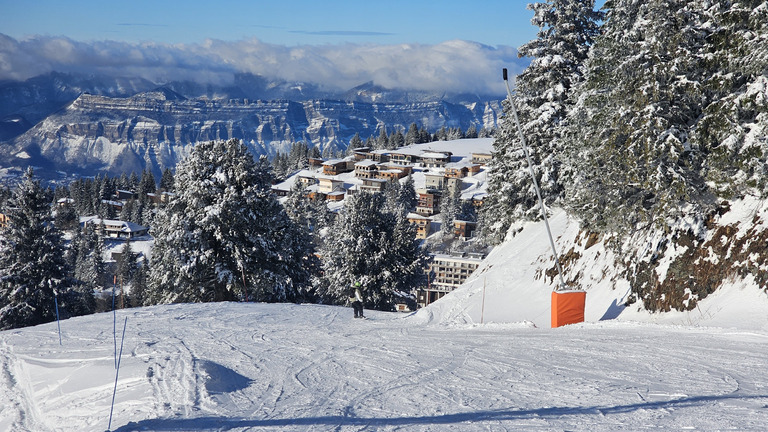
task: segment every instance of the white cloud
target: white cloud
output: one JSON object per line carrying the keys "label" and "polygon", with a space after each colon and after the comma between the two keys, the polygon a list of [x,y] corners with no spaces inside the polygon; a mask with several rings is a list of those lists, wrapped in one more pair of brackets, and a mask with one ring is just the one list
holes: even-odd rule
{"label": "white cloud", "polygon": [[18,41],[0,33],[0,80],[22,80],[51,71],[97,73],[125,76],[134,75],[159,83],[175,80],[187,80],[222,83],[231,81],[234,72],[249,72],[271,78],[318,83],[332,89],[346,89],[369,81],[388,88],[503,94],[500,72],[504,66],[517,73],[524,67],[525,61],[519,60],[515,49],[507,46],[494,47],[461,40],[449,41],[434,45],[414,44],[384,45],[361,44],[284,46],[264,43],[256,39],[234,41],[208,40],[201,44],[130,43],[111,41],[80,42],[64,37],[36,36]]}

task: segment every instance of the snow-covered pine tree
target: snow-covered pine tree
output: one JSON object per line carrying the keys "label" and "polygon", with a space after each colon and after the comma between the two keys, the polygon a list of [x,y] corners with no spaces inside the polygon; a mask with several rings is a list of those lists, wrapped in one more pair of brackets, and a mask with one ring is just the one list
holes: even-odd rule
{"label": "snow-covered pine tree", "polygon": [[168,206],[160,211],[154,226],[156,242],[150,277],[150,302],[198,302],[243,299],[261,301],[292,301],[309,297],[310,270],[314,258],[309,240],[291,221],[270,191],[272,175],[269,163],[262,157],[257,163],[245,145],[235,139],[225,142],[199,143],[176,169],[176,197]]}
{"label": "snow-covered pine tree", "polygon": [[162,173],[160,184],[160,189],[167,192],[174,192],[174,175],[173,171],[169,168],[165,168]]}
{"label": "snow-covered pine tree", "polygon": [[461,201],[461,188],[459,184],[453,185],[449,185],[446,183],[442,190],[442,195],[440,203],[441,231],[443,235],[451,235],[454,231],[454,223],[461,211],[462,202]]}
{"label": "snow-covered pine tree", "polygon": [[148,264],[145,260],[141,260],[137,267],[133,277],[129,294],[129,304],[133,307],[139,307],[149,303],[147,298],[148,288],[148,277],[149,273],[148,268]]}
{"label": "snow-covered pine tree", "polygon": [[[551,204],[562,196],[563,186],[561,177],[562,159],[559,141],[567,112],[576,103],[572,96],[575,88],[583,81],[583,63],[587,58],[590,47],[598,33],[602,14],[594,10],[594,0],[549,0],[528,5],[534,12],[533,24],[539,27],[537,38],[520,47],[519,56],[532,58],[531,64],[515,81],[515,104],[530,152],[534,171],[545,201]],[[488,196],[482,210],[481,223],[483,236],[492,244],[501,242],[514,221],[541,218],[540,210],[513,116],[505,104],[506,115],[502,120],[500,130],[493,145],[493,158],[489,166]]]}
{"label": "snow-covered pine tree", "polygon": [[418,125],[415,123],[411,123],[404,137],[404,141],[406,145],[408,145],[420,143],[420,135]]}
{"label": "snow-covered pine tree", "polygon": [[405,145],[405,138],[402,132],[398,128],[389,136],[388,143],[388,149],[397,149]]}
{"label": "snow-covered pine tree", "polygon": [[292,144],[288,157],[289,173],[298,171],[307,167],[308,163],[309,149],[307,144],[303,141],[299,141]]}
{"label": "snow-covered pine tree", "polygon": [[142,173],[139,183],[137,192],[140,197],[146,197],[148,194],[155,193],[157,189],[157,184],[154,175],[151,170],[152,169],[146,168]]}
{"label": "snow-covered pine tree", "polygon": [[360,148],[362,147],[364,143],[358,132],[355,133],[355,134],[350,140],[348,147],[351,150],[355,149]]}
{"label": "snow-covered pine tree", "polygon": [[136,260],[136,256],[131,245],[131,241],[128,240],[124,242],[117,264],[116,274],[118,281],[120,281],[121,285],[126,285],[131,284],[138,267]]}
{"label": "snow-covered pine tree", "polygon": [[409,173],[404,182],[402,182],[399,189],[399,193],[398,200],[406,211],[406,213],[414,211],[418,203],[418,200],[415,189],[415,182],[412,175]]}
{"label": "snow-covered pine tree", "polygon": [[640,2],[633,0],[606,1],[607,18],[602,35],[596,42],[586,68],[586,81],[581,89],[579,104],[568,119],[569,163],[577,177],[567,184],[570,205],[587,227],[624,233],[641,225],[665,226],[669,219],[678,217],[684,205],[703,206],[708,202],[706,187],[700,173],[701,153],[688,140],[690,127],[701,114],[702,92],[702,63],[707,45],[702,11],[696,1],[674,0]]}
{"label": "snow-covered pine tree", "polygon": [[365,307],[383,310],[392,310],[396,302],[419,284],[425,276],[424,269],[428,260],[426,253],[415,239],[414,229],[405,218],[383,210],[386,206],[383,194],[360,193],[347,198],[343,209],[330,229],[321,252],[324,272],[320,289],[321,300],[332,303],[343,303],[349,294],[350,287],[356,282],[361,282]]}
{"label": "snow-covered pine tree", "polygon": [[712,28],[708,40],[711,45],[711,54],[706,58],[704,87],[709,101],[691,133],[692,146],[700,148],[708,155],[704,175],[714,186],[717,194],[726,200],[744,193],[763,197],[768,191],[768,127],[768,66],[768,8],[764,0],[750,0],[737,2],[711,2],[710,7],[705,9],[707,21]]}
{"label": "snow-covered pine tree", "polygon": [[380,131],[378,136],[375,140],[375,149],[389,149],[389,140],[388,135],[385,124],[379,124]]}
{"label": "snow-covered pine tree", "polygon": [[92,290],[105,288],[108,282],[105,278],[106,270],[106,265],[103,259],[104,247],[104,243],[99,231],[103,232],[103,226],[99,228],[94,226],[94,224],[86,224],[79,232],[74,241],[76,244],[77,254],[74,272],[74,276],[80,285]]}
{"label": "snow-covered pine tree", "polygon": [[7,225],[0,233],[0,330],[34,325],[52,321],[56,318],[54,297],[59,295],[61,309],[68,309],[74,313],[82,312],[77,303],[82,302],[85,312],[93,312],[88,309],[88,292],[75,292],[72,288],[72,283],[64,256],[63,243],[60,232],[51,222],[50,201],[30,167],[26,172],[22,182],[16,190],[9,202],[6,212],[8,218]]}
{"label": "snow-covered pine tree", "polygon": [[136,172],[131,172],[130,176],[129,176],[127,184],[126,184],[124,189],[126,190],[133,191],[133,192],[137,191],[139,186],[140,180]]}
{"label": "snow-covered pine tree", "polygon": [[302,182],[296,180],[292,186],[288,196],[283,205],[287,214],[295,224],[303,227],[309,231],[313,231],[315,224],[313,207],[305,186]]}

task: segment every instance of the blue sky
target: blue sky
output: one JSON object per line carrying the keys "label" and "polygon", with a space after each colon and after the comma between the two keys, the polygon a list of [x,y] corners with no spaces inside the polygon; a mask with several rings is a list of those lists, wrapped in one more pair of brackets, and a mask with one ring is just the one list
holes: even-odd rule
{"label": "blue sky", "polygon": [[439,1],[399,0],[339,0],[330,2],[303,0],[239,1],[232,0],[204,1],[197,0],[173,1],[44,0],[18,1],[0,0],[0,80],[23,80],[52,71],[141,77],[159,84],[176,80],[189,80],[225,84],[232,81],[235,73],[251,73],[280,80],[316,83],[329,89],[344,90],[370,81],[388,88],[504,95],[500,72],[505,66],[515,75],[526,67],[528,60],[518,58],[516,48],[536,37],[537,28],[530,24],[533,13],[525,7],[529,1],[511,0],[443,0]]}
{"label": "blue sky", "polygon": [[310,44],[335,44],[347,42],[384,44],[415,43],[433,44],[455,39],[473,41],[492,46],[505,45],[516,47],[535,37],[536,28],[529,24],[533,13],[524,7],[530,1],[510,0],[442,0],[438,1],[400,0],[339,0],[333,1],[299,0],[242,1],[228,0],[210,1],[190,0],[182,1],[144,0],[119,2],[87,0],[33,0],[28,2],[0,0],[0,32],[17,39],[32,35],[65,36],[79,41],[110,40],[133,42],[199,43],[208,38],[231,41],[254,38],[269,43],[285,45]]}

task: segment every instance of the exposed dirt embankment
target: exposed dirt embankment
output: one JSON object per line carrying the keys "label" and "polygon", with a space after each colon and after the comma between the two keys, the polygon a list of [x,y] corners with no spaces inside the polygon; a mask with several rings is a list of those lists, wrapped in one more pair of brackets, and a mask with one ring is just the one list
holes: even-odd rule
{"label": "exposed dirt embankment", "polygon": [[[768,203],[755,198],[746,198],[732,202],[724,202],[705,217],[691,217],[666,233],[652,230],[636,233],[630,238],[620,240],[615,236],[580,231],[563,251],[559,258],[567,276],[566,284],[573,288],[589,289],[594,283],[609,280],[614,286],[617,281],[628,281],[630,293],[626,305],[642,302],[644,309],[653,312],[685,311],[695,309],[698,302],[717,290],[725,283],[741,280],[751,280],[763,290],[768,290]],[[599,253],[590,248],[597,244],[601,247],[595,248],[616,256],[610,262],[600,261]],[[557,278],[557,268],[551,265],[544,273],[553,286]],[[601,267],[600,271],[595,271],[592,265]]]}
{"label": "exposed dirt embankment", "polygon": [[724,202],[695,228],[677,229],[653,241],[650,249],[654,251],[649,257],[625,255],[623,259],[626,279],[630,282],[632,294],[628,302],[642,301],[646,310],[657,312],[692,310],[703,299],[730,280],[751,278],[764,290],[768,284],[768,211],[764,202],[753,199],[734,203]]}

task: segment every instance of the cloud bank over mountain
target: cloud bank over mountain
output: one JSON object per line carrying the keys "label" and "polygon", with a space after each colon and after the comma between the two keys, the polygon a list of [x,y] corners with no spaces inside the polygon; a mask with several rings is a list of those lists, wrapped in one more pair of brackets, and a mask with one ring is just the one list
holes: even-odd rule
{"label": "cloud bank over mountain", "polygon": [[89,73],[140,77],[159,83],[182,80],[221,84],[231,83],[234,73],[246,72],[289,81],[312,82],[334,90],[350,88],[369,81],[387,88],[486,94],[504,94],[499,72],[506,66],[514,73],[522,71],[528,60],[518,59],[516,48],[506,46],[493,47],[469,41],[453,40],[434,45],[420,44],[379,45],[369,44],[311,45],[286,46],[265,43],[255,39],[228,41],[209,39],[200,44],[131,43],[105,40],[84,42],[64,37],[34,36],[19,40],[0,33],[0,80],[23,80],[52,71],[76,73]]}

